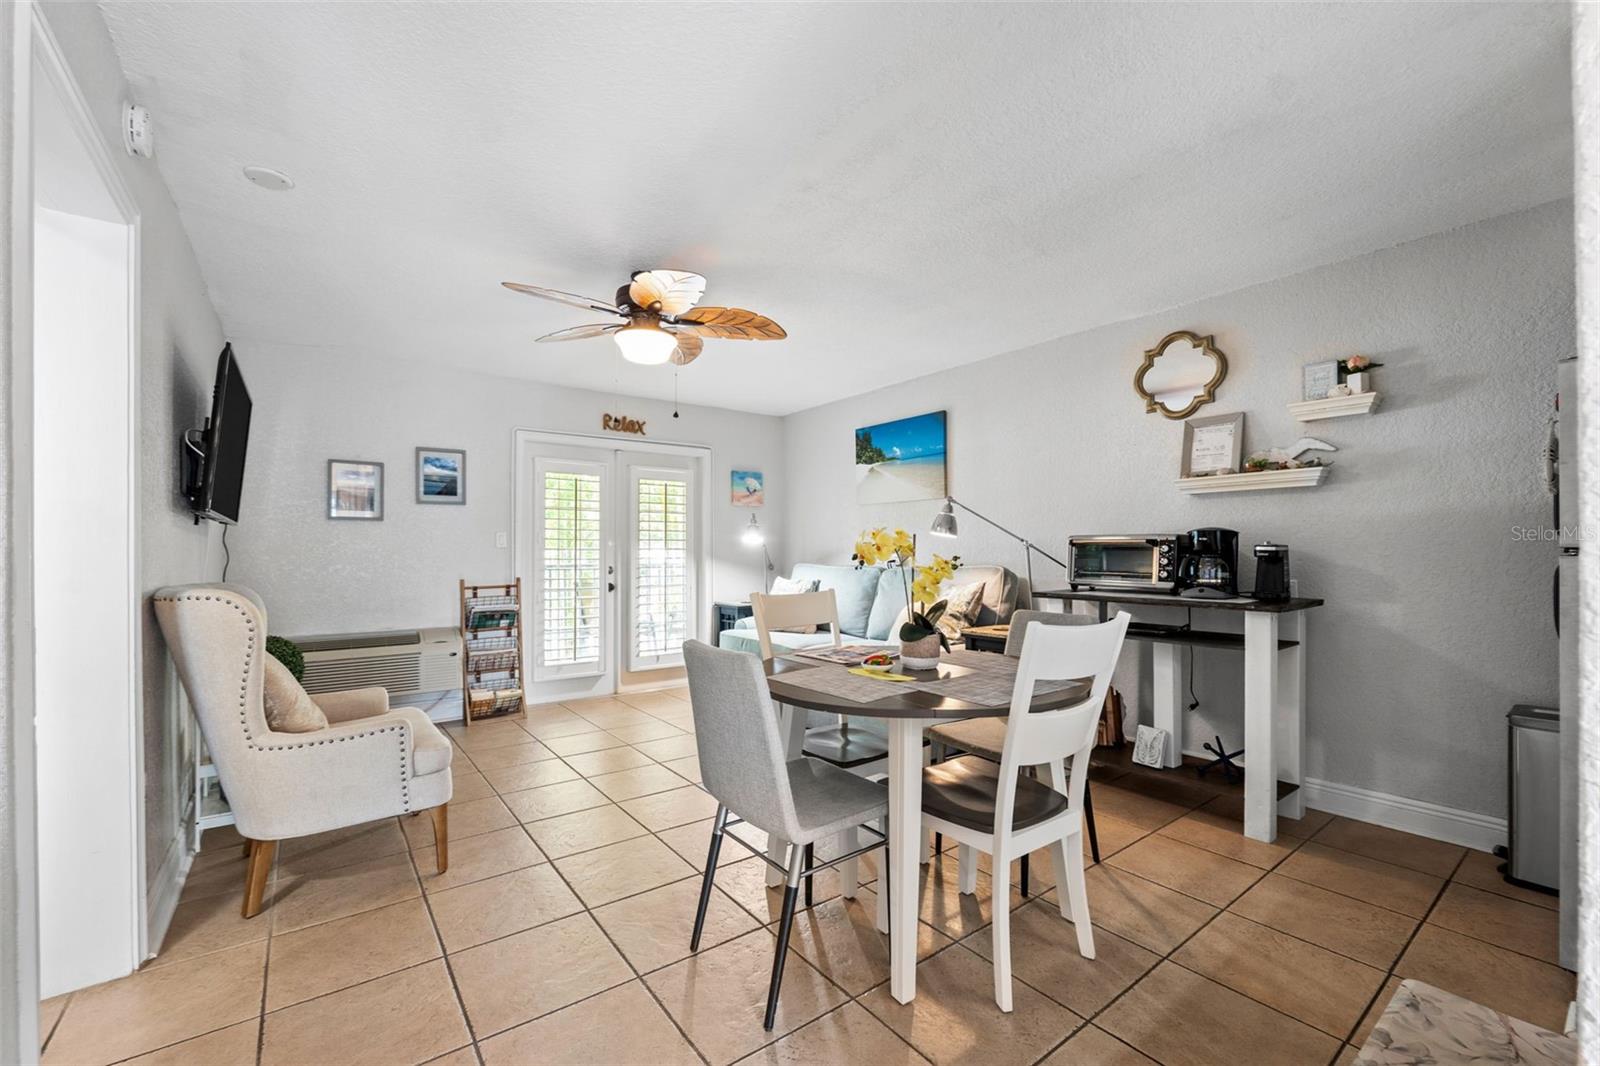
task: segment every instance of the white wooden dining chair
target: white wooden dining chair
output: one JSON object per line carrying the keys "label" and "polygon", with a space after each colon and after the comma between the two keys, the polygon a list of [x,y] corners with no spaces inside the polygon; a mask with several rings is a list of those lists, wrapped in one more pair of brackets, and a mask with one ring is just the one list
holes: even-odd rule
{"label": "white wooden dining chair", "polygon": [[[1080,955],[1092,959],[1095,953],[1087,894],[1082,839],[1084,790],[1100,714],[1131,616],[1121,611],[1112,621],[1090,626],[1051,627],[1030,621],[1017,670],[999,765],[974,755],[939,763],[924,769],[922,796],[924,827],[950,836],[963,846],[991,855],[993,960],[996,1003],[1002,1011],[1012,1011],[1009,915],[1010,861],[1041,847],[1051,846],[1061,916],[1074,922]],[[1059,710],[1031,711],[1036,682],[1093,678],[1087,698]],[[1024,766],[1049,765],[1049,783],[1019,773]],[[963,879],[975,864],[963,865]],[[1064,761],[1070,759],[1070,779]]]}

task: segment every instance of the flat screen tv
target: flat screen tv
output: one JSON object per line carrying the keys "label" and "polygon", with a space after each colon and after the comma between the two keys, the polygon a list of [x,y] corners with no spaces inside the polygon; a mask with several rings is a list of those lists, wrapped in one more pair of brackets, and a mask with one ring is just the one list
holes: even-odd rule
{"label": "flat screen tv", "polygon": [[204,455],[200,474],[190,493],[190,504],[196,516],[230,524],[237,523],[240,512],[241,494],[252,408],[252,401],[230,344],[226,344],[219,355],[211,414],[202,435]]}

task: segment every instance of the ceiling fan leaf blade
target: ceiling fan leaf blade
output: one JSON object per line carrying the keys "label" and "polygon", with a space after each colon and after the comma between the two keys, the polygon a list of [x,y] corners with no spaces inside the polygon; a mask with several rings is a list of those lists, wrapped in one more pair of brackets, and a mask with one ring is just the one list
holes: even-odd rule
{"label": "ceiling fan leaf blade", "polygon": [[703,341],[699,336],[689,332],[681,331],[675,331],[678,343],[677,347],[671,355],[670,360],[674,365],[683,366],[691,362],[701,354],[703,349]]}
{"label": "ceiling fan leaf blade", "polygon": [[774,321],[761,314],[740,308],[726,307],[705,307],[695,309],[679,317],[676,325],[700,335],[727,339],[778,340],[787,337],[786,331]]}
{"label": "ceiling fan leaf blade", "polygon": [[707,282],[703,276],[691,272],[661,269],[638,272],[629,285],[630,302],[636,307],[643,309],[654,309],[663,315],[676,316],[690,310],[703,295]]}
{"label": "ceiling fan leaf blade", "polygon": [[537,338],[536,342],[553,342],[586,339],[603,336],[613,333],[623,328],[622,324],[599,323],[572,327],[554,332]]}
{"label": "ceiling fan leaf blade", "polygon": [[614,305],[598,299],[546,288],[507,281],[501,284],[512,291],[589,310],[600,311],[622,316],[622,312]]}

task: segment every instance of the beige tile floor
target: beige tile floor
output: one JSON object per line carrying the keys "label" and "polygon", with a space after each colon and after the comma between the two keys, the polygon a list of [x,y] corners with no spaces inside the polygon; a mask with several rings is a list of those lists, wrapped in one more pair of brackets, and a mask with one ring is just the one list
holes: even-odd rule
{"label": "beige tile floor", "polygon": [[1035,856],[1031,899],[1011,887],[1015,1012],[1004,1016],[992,1004],[989,867],[983,864],[976,897],[960,896],[950,852],[926,868],[919,931],[919,997],[905,1006],[888,996],[886,942],[873,928],[875,863],[865,863],[857,898],[842,898],[836,873],[818,877],[816,907],[798,916],[775,1030],[760,1029],[779,899],[743,848],[725,846],[700,954],[686,947],[714,804],[699,788],[690,708],[681,690],[536,709],[525,717],[457,728],[450,871],[438,876],[427,818],[391,820],[283,844],[261,917],[238,918],[244,859],[231,831],[208,833],[160,955],[136,975],[42,1004],[45,1063],[339,1064],[712,1063],[1215,1063],[1332,1064],[1361,1042],[1400,978],[1415,977],[1544,1026],[1559,1029],[1575,981],[1555,964],[1556,915],[1551,898],[1505,885],[1491,856],[1320,813],[1282,822],[1279,842],[1264,845],[1241,837],[1239,790],[1177,770],[1158,775],[1097,754],[1094,794],[1104,861],[1088,873],[1098,958],[1082,960],[1070,925],[1059,917],[1047,854]]}

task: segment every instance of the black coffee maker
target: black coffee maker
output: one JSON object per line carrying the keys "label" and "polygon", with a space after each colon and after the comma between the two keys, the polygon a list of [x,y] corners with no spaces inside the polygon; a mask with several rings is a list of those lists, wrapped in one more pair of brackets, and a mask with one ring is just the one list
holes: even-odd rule
{"label": "black coffee maker", "polygon": [[1220,528],[1203,528],[1189,531],[1189,547],[1179,567],[1178,578],[1180,596],[1192,598],[1232,598],[1237,596],[1238,554],[1238,532]]}
{"label": "black coffee maker", "polygon": [[1256,561],[1255,584],[1252,597],[1263,602],[1283,602],[1290,599],[1290,576],[1288,550],[1285,545],[1269,543],[1255,545],[1253,552]]}

